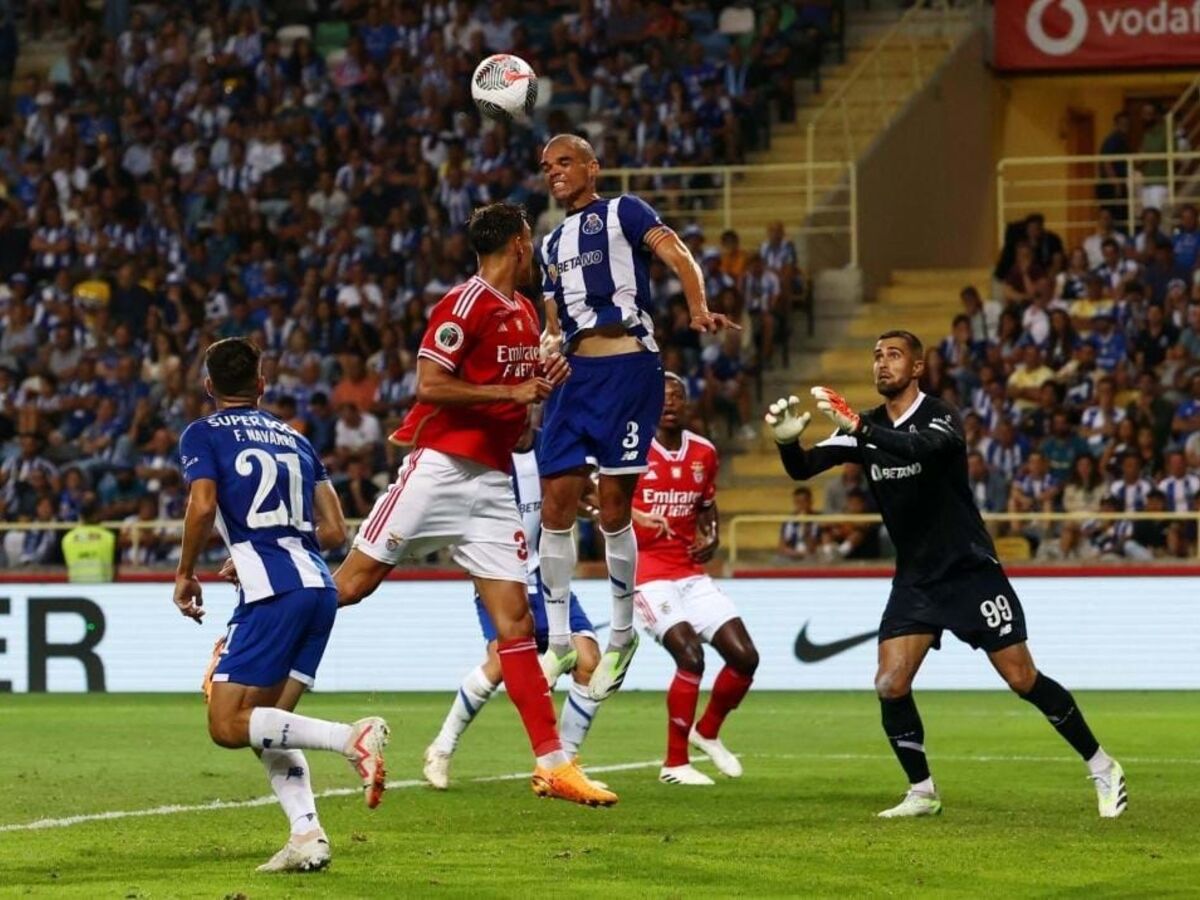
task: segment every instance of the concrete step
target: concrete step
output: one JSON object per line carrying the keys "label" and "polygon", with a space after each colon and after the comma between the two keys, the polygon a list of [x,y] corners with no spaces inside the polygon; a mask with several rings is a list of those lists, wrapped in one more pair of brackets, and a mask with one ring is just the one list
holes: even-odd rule
{"label": "concrete step", "polygon": [[957,309],[959,305],[959,292],[966,283],[957,281],[940,284],[914,285],[884,285],[877,290],[874,302],[869,305],[914,309],[918,308]]}
{"label": "concrete step", "polygon": [[851,322],[847,331],[847,338],[861,338],[868,342],[874,340],[883,332],[900,328],[913,332],[929,345],[939,339],[950,332],[952,315],[936,308],[927,313],[919,314],[898,315],[885,308],[878,310],[873,307],[863,307],[866,311]]}
{"label": "concrete step", "polygon": [[938,268],[934,269],[898,269],[892,271],[890,281],[892,285],[919,286],[935,285],[949,282],[961,286],[972,284],[982,288],[991,278],[990,270],[983,268]]}
{"label": "concrete step", "polygon": [[751,513],[788,513],[792,510],[791,493],[780,485],[751,487],[731,486],[722,488],[718,495],[718,506],[723,515]]}

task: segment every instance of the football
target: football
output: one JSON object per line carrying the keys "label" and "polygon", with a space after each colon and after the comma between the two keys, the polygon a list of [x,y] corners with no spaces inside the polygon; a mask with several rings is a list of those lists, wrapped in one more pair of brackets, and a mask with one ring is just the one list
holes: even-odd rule
{"label": "football", "polygon": [[526,119],[531,116],[537,99],[538,89],[536,74],[528,63],[519,57],[509,54],[495,54],[481,61],[472,75],[471,90],[473,99],[481,113],[488,118],[501,121]]}

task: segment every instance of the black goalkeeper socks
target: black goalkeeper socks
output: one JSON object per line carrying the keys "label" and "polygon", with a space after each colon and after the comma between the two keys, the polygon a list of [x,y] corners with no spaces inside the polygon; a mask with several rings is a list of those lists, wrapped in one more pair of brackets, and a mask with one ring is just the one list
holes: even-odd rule
{"label": "black goalkeeper socks", "polygon": [[883,728],[892,747],[911,784],[918,784],[931,777],[925,754],[923,725],[911,692],[898,699],[880,699]]}
{"label": "black goalkeeper socks", "polygon": [[1079,754],[1086,761],[1094,757],[1099,748],[1099,744],[1076,705],[1073,696],[1059,683],[1039,672],[1031,691],[1020,696],[1040,710],[1059,733]]}

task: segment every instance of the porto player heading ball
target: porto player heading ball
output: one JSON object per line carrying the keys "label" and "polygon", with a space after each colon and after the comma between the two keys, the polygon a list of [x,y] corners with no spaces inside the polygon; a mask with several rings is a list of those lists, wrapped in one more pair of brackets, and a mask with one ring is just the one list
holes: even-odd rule
{"label": "porto player heading ball", "polygon": [[1117,817],[1127,808],[1125,781],[1121,766],[1102,750],[1069,691],[1037,669],[1027,645],[1023,609],[999,562],[968,485],[966,447],[961,420],[953,407],[920,391],[919,380],[924,368],[922,343],[909,331],[889,331],[880,336],[874,348],[874,382],[885,403],[861,415],[852,410],[841,396],[826,386],[811,389],[819,409],[836,423],[836,434],[806,451],[798,441],[809,420],[795,396],[774,402],[766,416],[788,475],[800,481],[835,466],[853,461],[862,467],[897,551],[896,575],[879,630],[879,663],[875,681],[885,733],[911,784],[904,801],[879,815],[900,818],[940,813],[942,806],[926,760],[923,725],[911,692],[912,682],[929,650],[938,648],[944,630],[987,654],[990,662],[1015,693],[1039,709],[1086,763],[1097,791],[1101,817]]}

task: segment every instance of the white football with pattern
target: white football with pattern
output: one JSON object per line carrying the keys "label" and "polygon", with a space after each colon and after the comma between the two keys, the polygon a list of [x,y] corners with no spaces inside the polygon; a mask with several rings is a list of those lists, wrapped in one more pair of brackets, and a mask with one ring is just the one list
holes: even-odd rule
{"label": "white football with pattern", "polygon": [[500,121],[522,120],[531,116],[537,99],[538,90],[536,74],[527,62],[519,57],[509,54],[495,54],[482,60],[472,75],[471,84],[472,96],[482,115]]}

